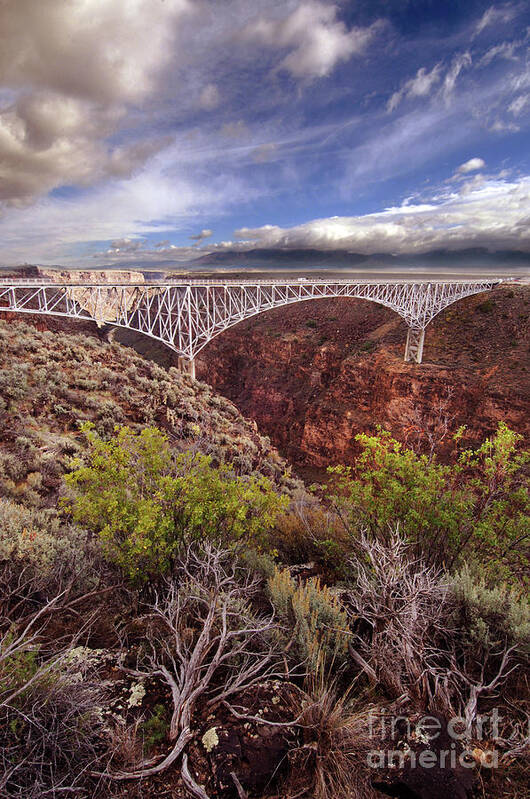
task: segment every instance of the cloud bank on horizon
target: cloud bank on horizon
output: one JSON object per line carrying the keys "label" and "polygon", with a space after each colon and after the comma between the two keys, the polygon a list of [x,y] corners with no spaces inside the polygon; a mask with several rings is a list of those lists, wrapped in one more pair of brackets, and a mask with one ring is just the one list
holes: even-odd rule
{"label": "cloud bank on horizon", "polygon": [[470,247],[530,252],[530,174],[528,138],[530,123],[529,15],[524,2],[446,2],[386,0],[223,0],[116,0],[8,0],[0,5],[0,235],[3,243],[0,264],[51,263],[82,266],[177,265],[208,253],[244,252],[256,248],[341,250],[358,253],[417,254],[440,248],[456,252]]}

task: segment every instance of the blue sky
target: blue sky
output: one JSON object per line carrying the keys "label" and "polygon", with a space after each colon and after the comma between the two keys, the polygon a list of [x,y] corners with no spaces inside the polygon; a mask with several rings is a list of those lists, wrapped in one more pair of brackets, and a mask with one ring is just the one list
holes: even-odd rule
{"label": "blue sky", "polygon": [[420,253],[442,248],[456,251],[468,247],[530,251],[530,73],[529,66],[530,16],[526,2],[490,4],[471,0],[365,0],[361,2],[311,0],[12,0],[0,5],[0,231],[3,263],[48,263],[83,266],[174,265],[211,251],[245,251],[256,247],[337,249],[363,253]]}

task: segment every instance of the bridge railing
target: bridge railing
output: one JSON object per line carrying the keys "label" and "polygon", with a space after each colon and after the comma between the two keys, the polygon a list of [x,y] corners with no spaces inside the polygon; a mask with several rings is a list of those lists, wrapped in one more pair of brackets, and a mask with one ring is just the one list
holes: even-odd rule
{"label": "bridge railing", "polygon": [[103,288],[124,287],[209,286],[220,286],[289,285],[335,284],[346,285],[355,285],[359,284],[378,285],[392,284],[403,285],[426,285],[439,284],[478,283],[489,282],[496,283],[517,282],[517,277],[502,278],[494,276],[489,277],[458,277],[440,280],[435,277],[428,279],[402,278],[371,278],[367,277],[355,278],[279,278],[257,279],[222,279],[218,278],[204,279],[192,279],[170,278],[159,281],[125,281],[113,280],[108,282],[104,281],[69,281],[46,279],[0,278],[0,285],[18,287],[42,286],[51,287],[96,287]]}

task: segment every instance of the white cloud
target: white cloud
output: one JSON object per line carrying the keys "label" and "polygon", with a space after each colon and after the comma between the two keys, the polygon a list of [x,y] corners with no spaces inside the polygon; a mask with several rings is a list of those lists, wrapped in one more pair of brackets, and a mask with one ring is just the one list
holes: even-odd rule
{"label": "white cloud", "polygon": [[510,5],[505,5],[500,7],[491,6],[483,15],[475,27],[474,36],[480,35],[486,28],[492,25],[509,22],[516,15],[516,9]]}
{"label": "white cloud", "polygon": [[[424,67],[420,68],[414,76],[402,84],[401,88],[392,94],[387,104],[387,111],[392,112],[405,98],[424,97],[431,95],[434,87],[442,78],[443,68],[440,61],[429,71]],[[453,94],[459,76],[463,70],[471,66],[472,62],[471,54],[466,52],[456,54],[446,70],[438,96],[442,96],[448,105]]]}
{"label": "white cloud", "polygon": [[62,185],[89,185],[107,176],[131,174],[168,141],[150,136],[147,141],[112,146],[107,140],[125,122],[128,104],[141,103],[152,95],[161,72],[171,58],[171,46],[179,21],[191,8],[189,0],[168,0],[164,3],[140,0],[17,0],[0,3],[0,74],[10,96],[0,109],[0,160],[3,166],[1,200],[17,205],[30,202],[38,196]]}
{"label": "white cloud", "polygon": [[142,248],[143,244],[143,240],[132,240],[129,238],[122,238],[112,241],[110,244],[108,252],[111,253],[119,253],[117,252],[127,253],[136,252]]}
{"label": "white cloud", "polygon": [[[433,102],[426,107],[416,108],[379,127],[368,139],[350,150],[340,184],[342,194],[347,197],[351,197],[365,185],[405,174],[410,171],[411,163],[416,168],[423,166],[427,175],[428,165],[435,159],[440,158],[442,151],[448,153],[465,141],[469,132],[469,123],[458,107],[449,113],[445,105],[439,102]],[[440,136],[440,130],[444,130],[444,137]]]}
{"label": "white cloud", "polygon": [[496,58],[503,58],[507,60],[518,60],[514,53],[519,47],[521,43],[514,41],[510,42],[504,42],[489,48],[479,61],[478,66],[486,66],[492,62]]}
{"label": "white cloud", "polygon": [[481,158],[477,157],[473,157],[458,167],[457,173],[462,174],[466,174],[470,172],[479,170],[485,168],[485,161]]}
{"label": "white cloud", "polygon": [[[318,219],[290,228],[268,225],[257,228],[241,228],[234,233],[236,240],[207,245],[204,251],[231,250],[246,251],[255,247],[337,249],[368,254],[377,253],[416,254],[442,248],[455,251],[467,247],[485,247],[493,250],[512,248],[530,252],[530,176],[512,180],[476,175],[455,190],[450,188],[433,200],[412,202],[409,197],[402,205],[367,215]],[[99,194],[89,197],[82,206],[46,201],[34,208],[30,218],[24,218],[27,211],[22,211],[16,223],[12,220],[4,232],[4,252],[12,255],[6,262],[17,262],[16,249],[25,234],[22,261],[33,250],[40,255],[33,262],[58,263],[57,258],[64,262],[100,265],[107,263],[125,265],[174,264],[197,257],[196,245],[181,248],[165,241],[149,247],[143,239],[146,233],[160,231],[161,222],[134,224],[141,199],[155,221],[164,210],[189,215],[194,188],[183,185],[171,198],[169,182],[161,194],[159,182],[136,178],[103,197]],[[84,225],[91,218],[99,220],[89,229],[92,241],[111,239],[112,233],[129,227],[132,235],[116,237],[106,252],[94,251],[89,257],[64,259],[65,244],[79,242]],[[45,230],[60,245],[43,251],[42,238]],[[112,215],[102,218],[98,210],[103,206],[113,209]],[[205,238],[210,231],[204,230],[192,239]],[[212,203],[211,196],[200,200]]]}
{"label": "white cloud", "polygon": [[499,118],[498,118],[491,122],[488,127],[488,130],[495,133],[502,133],[509,132],[514,133],[519,131],[520,127],[516,124],[512,122],[507,122]]}
{"label": "white cloud", "polygon": [[205,110],[213,110],[218,107],[221,101],[220,92],[215,84],[210,83],[203,88],[199,96],[199,106]]}
{"label": "white cloud", "polygon": [[105,138],[115,127],[121,115],[117,109],[95,109],[86,101],[41,91],[40,95],[24,95],[12,106],[0,113],[0,160],[2,164],[2,180],[0,184],[0,201],[12,205],[25,205],[39,195],[64,184],[86,186],[104,178],[115,176],[126,177],[132,175],[149,158],[169,143],[169,137],[157,137],[133,143],[113,146],[106,144]]}
{"label": "white cloud", "polygon": [[383,212],[354,217],[338,217],[319,219],[291,228],[267,225],[256,229],[243,228],[235,232],[236,237],[244,240],[246,247],[263,247],[341,249],[368,254],[377,252],[390,253],[420,253],[439,248],[454,250],[467,247],[485,247],[493,249],[514,248],[530,252],[530,176],[512,182],[496,179],[478,181],[461,193],[450,192],[435,202],[389,208]]}
{"label": "white cloud", "polygon": [[131,268],[151,267],[170,268],[197,258],[200,253],[196,247],[172,245],[168,242],[163,246],[157,245],[150,247],[143,241],[138,243],[138,247],[111,248],[105,251],[94,252],[89,260],[85,264],[85,268],[104,266]]}
{"label": "white cloud", "polygon": [[463,182],[459,190],[460,196],[467,196],[469,195],[486,184],[486,178],[480,173],[475,175],[471,178]]}
{"label": "white cloud", "polygon": [[198,210],[215,202],[215,188],[199,187],[183,180],[165,179],[158,171],[148,173],[144,172],[127,181],[117,181],[72,199],[43,198],[30,208],[21,209],[17,213],[7,214],[2,221],[3,261],[11,264],[18,259],[51,262],[57,259],[69,261],[65,256],[80,243],[86,245],[103,241],[134,240],[146,234],[177,226],[181,220],[194,216]]}
{"label": "white cloud", "polygon": [[[236,204],[254,201],[257,195],[255,188],[236,176],[228,175],[215,164],[215,171],[187,175],[183,166],[175,167],[175,153],[183,149],[180,141],[156,155],[142,170],[127,180],[116,178],[72,196],[40,198],[35,204],[0,215],[0,226],[2,245],[0,264],[14,264],[18,262],[78,264],[91,262],[91,253],[101,249],[100,242],[124,240],[135,241],[152,232],[165,239],[168,231],[179,230],[207,214],[217,216],[225,213]],[[127,252],[114,253],[115,260],[127,257]],[[106,262],[102,255],[99,262]]]}
{"label": "white cloud", "polygon": [[[484,140],[487,130],[495,134],[515,132],[514,127],[507,127],[506,117],[513,122],[513,118],[507,112],[508,105],[516,98],[526,93],[530,82],[528,70],[520,63],[490,80],[475,81],[476,74],[469,74],[469,79],[457,82],[450,103],[441,102],[443,86],[441,82],[426,102],[407,105],[400,113],[387,116],[371,127],[370,136],[348,149],[344,159],[344,169],[338,184],[341,196],[351,201],[368,186],[375,187],[378,181],[389,180],[421,168],[427,178],[432,164],[453,158],[455,153],[467,150],[471,143]],[[509,113],[518,110],[518,102]],[[445,73],[442,66],[442,82]]]}
{"label": "white cloud", "polygon": [[53,90],[61,94],[92,100],[100,103],[138,101],[152,90],[158,72],[168,60],[176,20],[192,8],[188,0],[168,0],[162,3],[149,0],[40,0],[17,0],[0,4],[0,71],[6,84],[17,88],[38,87]]}
{"label": "white cloud", "polygon": [[469,52],[463,52],[465,53],[460,53],[455,56],[445,76],[442,88],[442,93],[446,103],[448,103],[454,90],[458,78],[461,72],[466,68],[471,66],[472,60],[471,56]]}
{"label": "white cloud", "polygon": [[[417,197],[412,180],[437,172],[441,162],[457,163],[468,156],[490,129],[499,132],[523,127],[528,102],[523,59],[472,73],[470,53],[462,53],[452,62],[449,51],[462,36],[429,51],[439,63],[401,74],[411,51],[393,34],[366,86],[353,58],[368,49],[374,58],[376,48],[370,44],[379,27],[356,29],[345,23],[340,0],[49,0],[0,0],[0,72],[7,85],[0,89],[0,191],[7,207],[0,222],[4,259],[59,261],[94,248],[107,249],[97,241],[128,239],[138,255],[151,245],[136,245],[143,234],[156,232],[157,240],[178,229],[183,236],[210,226],[240,202],[238,225],[245,223],[245,202],[278,196],[275,221],[281,220],[282,206],[304,197],[340,202],[337,193],[349,202],[358,195],[380,197],[394,176],[409,175],[408,192]],[[406,98],[425,98],[427,102],[404,104],[392,118],[381,113],[382,73],[387,76],[393,54],[404,58],[395,64],[398,90],[388,104],[394,108]],[[351,58],[350,82],[326,80],[326,93],[300,90],[301,82],[326,76]],[[474,65],[489,46],[490,58],[503,56],[492,30],[483,47],[473,47]],[[474,196],[479,183],[465,181],[461,172],[456,189]],[[174,245],[162,244],[157,248],[173,258]],[[127,242],[111,258],[127,257]],[[424,39],[418,41],[418,53],[426,52]],[[363,104],[363,93],[370,92],[370,101]],[[64,186],[45,200],[42,195]],[[426,210],[415,204],[416,216]]]}
{"label": "white cloud", "polygon": [[414,77],[405,82],[399,91],[395,92],[391,97],[387,105],[388,111],[393,111],[405,97],[421,97],[429,95],[434,85],[440,80],[441,64],[437,63],[429,73],[425,67],[420,68]]}
{"label": "white cloud", "polygon": [[189,238],[192,240],[199,242],[211,237],[213,235],[213,231],[209,229],[203,229],[200,233],[193,235],[192,234]]}
{"label": "white cloud", "polygon": [[289,51],[277,68],[285,70],[296,78],[321,78],[329,75],[339,62],[349,60],[352,56],[362,54],[378,28],[377,23],[368,28],[353,28],[349,31],[345,24],[337,19],[338,6],[316,1],[303,2],[291,14],[279,20],[262,18],[247,27],[243,35],[248,39],[257,41],[271,48]]}
{"label": "white cloud", "polygon": [[512,101],[508,107],[508,111],[515,116],[519,116],[525,109],[530,103],[530,94],[526,94],[519,96]]}

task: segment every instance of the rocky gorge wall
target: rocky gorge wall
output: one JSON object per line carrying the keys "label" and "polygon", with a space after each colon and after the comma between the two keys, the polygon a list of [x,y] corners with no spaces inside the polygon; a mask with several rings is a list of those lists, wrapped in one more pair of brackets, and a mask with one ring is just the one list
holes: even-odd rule
{"label": "rocky gorge wall", "polygon": [[423,365],[403,363],[406,325],[395,313],[373,303],[347,299],[308,301],[272,311],[239,324],[213,340],[197,358],[197,376],[233,401],[245,416],[252,418],[290,460],[303,471],[309,467],[320,469],[337,462],[348,463],[356,451],[355,435],[382,425],[402,441],[420,436],[436,415],[453,429],[465,423],[477,437],[492,432],[501,419],[529,438],[530,372],[528,311],[530,307],[530,287],[502,288],[458,302],[437,317],[427,330]]}

